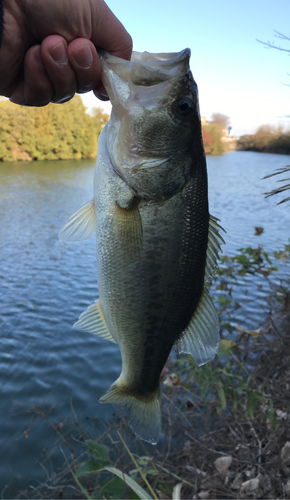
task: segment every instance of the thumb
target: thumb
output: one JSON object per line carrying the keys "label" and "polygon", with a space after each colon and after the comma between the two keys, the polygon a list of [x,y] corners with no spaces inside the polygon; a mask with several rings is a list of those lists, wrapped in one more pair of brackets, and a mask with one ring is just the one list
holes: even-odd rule
{"label": "thumb", "polygon": [[97,48],[103,48],[115,56],[129,60],[132,52],[132,38],[121,23],[103,0],[96,1],[94,0],[90,0],[91,5],[92,23],[92,27],[91,40]]}

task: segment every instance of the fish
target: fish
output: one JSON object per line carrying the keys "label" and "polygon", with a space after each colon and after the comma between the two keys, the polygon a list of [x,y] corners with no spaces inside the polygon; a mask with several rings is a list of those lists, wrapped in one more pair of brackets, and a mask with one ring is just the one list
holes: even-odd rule
{"label": "fish", "polygon": [[197,86],[189,66],[190,48],[176,53],[133,52],[131,60],[127,61],[101,50],[99,54],[102,64],[102,80],[112,104],[110,119],[103,129],[99,138],[92,199],[74,214],[60,231],[59,238],[63,241],[81,241],[96,235],[97,278],[99,298],[83,313],[73,327],[94,334],[119,345],[122,359],[122,370],[120,376],[99,400],[103,402],[124,405],[130,426],[138,437],[155,445],[161,435],[160,376],[173,346],[177,353],[190,353],[199,367],[210,360],[217,354],[220,338],[218,317],[207,286],[216,266],[223,241],[219,220],[209,214],[206,159],[203,146]]}

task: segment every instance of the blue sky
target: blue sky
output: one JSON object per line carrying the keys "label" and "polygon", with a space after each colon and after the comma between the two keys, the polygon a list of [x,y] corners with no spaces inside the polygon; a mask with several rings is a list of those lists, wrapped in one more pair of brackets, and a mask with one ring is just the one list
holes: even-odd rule
{"label": "blue sky", "polygon": [[[274,37],[274,29],[290,37],[290,0],[171,0],[107,0],[107,4],[124,25],[132,36],[135,50],[154,52],[177,52],[188,46],[191,50],[191,70],[199,88],[201,114],[209,119],[214,111],[229,115],[234,134],[251,133],[261,124],[281,124],[290,125],[290,120],[283,117],[290,114],[290,56],[286,53],[271,49],[265,49],[256,39],[275,42],[290,49],[290,43],[280,41]],[[101,102],[94,98],[90,93],[84,96],[85,106],[102,106]]]}

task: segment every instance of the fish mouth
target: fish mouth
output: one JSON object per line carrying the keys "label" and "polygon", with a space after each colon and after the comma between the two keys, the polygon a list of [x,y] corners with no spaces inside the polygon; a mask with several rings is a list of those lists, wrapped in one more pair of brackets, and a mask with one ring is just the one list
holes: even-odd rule
{"label": "fish mouth", "polygon": [[[142,197],[156,198],[155,189],[148,180],[150,176],[149,171],[165,171],[169,156],[168,151],[158,145],[152,151],[152,142],[149,134],[160,134],[158,127],[158,116],[161,128],[166,129],[167,123],[173,121],[172,106],[184,86],[181,82],[187,82],[192,78],[189,66],[190,48],[174,53],[163,53],[133,52],[130,62],[114,56],[103,50],[98,51],[102,65],[102,80],[110,99],[113,109],[106,130],[107,149],[111,164],[114,170],[124,181]],[[154,126],[157,127],[154,133]]]}
{"label": "fish mouth", "polygon": [[189,72],[189,61],[191,53],[190,49],[187,48],[179,52],[173,53],[159,53],[139,52],[133,51],[132,56],[130,61],[125,60],[114,56],[103,50],[98,51],[99,56],[102,63],[102,80],[114,108],[115,101],[125,103],[132,93],[136,93],[140,87],[151,87],[173,79],[178,79]]}

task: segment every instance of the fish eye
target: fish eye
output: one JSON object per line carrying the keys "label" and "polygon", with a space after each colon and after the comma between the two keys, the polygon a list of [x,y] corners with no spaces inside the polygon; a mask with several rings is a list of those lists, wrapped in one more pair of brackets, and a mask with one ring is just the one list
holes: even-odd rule
{"label": "fish eye", "polygon": [[185,116],[189,115],[192,111],[193,109],[193,104],[192,100],[188,97],[182,97],[177,100],[175,104],[175,111],[178,115]]}

